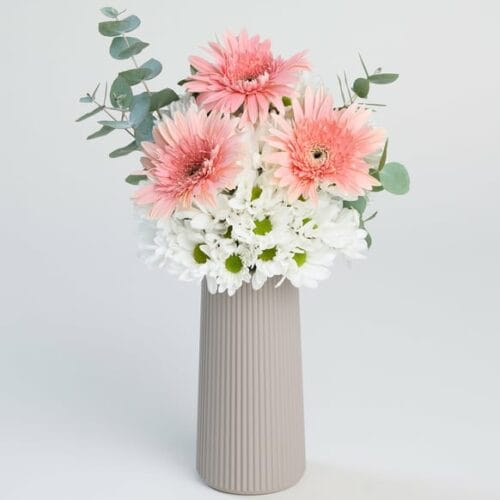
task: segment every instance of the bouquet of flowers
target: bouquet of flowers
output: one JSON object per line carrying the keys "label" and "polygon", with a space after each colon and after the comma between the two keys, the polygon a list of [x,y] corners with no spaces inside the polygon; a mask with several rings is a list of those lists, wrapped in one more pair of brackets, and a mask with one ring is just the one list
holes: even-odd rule
{"label": "bouquet of flowers", "polygon": [[110,20],[99,23],[99,33],[111,38],[110,55],[116,59],[132,61],[133,67],[119,73],[108,91],[106,86],[102,102],[97,100],[99,87],[79,100],[97,106],[77,121],[102,113],[106,115],[99,130],[87,138],[92,139],[120,130],[133,138],[129,144],[112,152],[111,158],[142,150],[141,167],[126,178],[127,182],[139,186],[132,197],[140,220],[141,252],[147,263],[165,268],[183,280],[206,280],[210,291],[234,293],[245,282],[258,289],[270,278],[288,279],[293,285],[313,287],[329,276],[332,264],[338,254],[353,259],[363,258],[372,242],[365,224],[377,214],[365,215],[373,192],[385,191],[402,195],[409,190],[409,178],[404,165],[387,161],[387,137],[385,131],[370,122],[375,105],[366,101],[371,86],[395,82],[399,75],[378,70],[370,72],[360,55],[364,75],[350,84],[345,73],[338,79],[340,98],[337,102],[328,90],[312,76],[305,52],[286,58],[273,54],[270,41],[241,31],[237,36],[227,32],[221,40],[208,43],[207,57],[195,56],[190,57],[190,75],[179,82],[181,93],[168,88],[152,92],[149,81],[161,73],[162,65],[154,58],[139,65],[136,58],[149,44],[125,34],[139,27],[140,19],[108,7],[101,10]]}

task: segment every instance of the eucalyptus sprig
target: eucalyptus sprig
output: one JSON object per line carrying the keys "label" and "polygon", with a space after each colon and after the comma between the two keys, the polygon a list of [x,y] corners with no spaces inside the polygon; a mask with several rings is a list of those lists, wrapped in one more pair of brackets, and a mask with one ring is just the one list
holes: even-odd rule
{"label": "eucalyptus sprig", "polygon": [[[358,98],[363,99],[367,99],[370,89],[370,84],[380,85],[393,83],[398,79],[399,75],[395,73],[382,73],[382,68],[378,67],[371,75],[368,70],[365,62],[360,54],[358,54],[365,76],[356,78],[351,86],[348,82],[347,76],[344,70],[343,79],[338,75],[337,76],[343,103],[342,107],[346,107],[356,102]],[[386,104],[363,102],[363,105],[369,107],[382,107]],[[353,94],[350,93],[352,89]]]}
{"label": "eucalyptus sprig", "polygon": [[[157,119],[161,119],[161,109],[180,98],[171,88],[164,88],[158,91],[151,91],[148,82],[160,74],[162,70],[162,64],[157,60],[152,58],[140,65],[136,57],[150,44],[128,34],[140,26],[141,22],[137,15],[122,16],[126,11],[119,11],[112,7],[103,7],[100,12],[110,20],[103,21],[98,24],[98,30],[101,35],[112,38],[109,50],[111,57],[118,60],[131,60],[133,67],[120,72],[113,81],[108,93],[108,85],[105,86],[102,102],[98,102],[99,85],[91,92],[80,98],[80,102],[94,104],[94,108],[80,117],[75,121],[80,122],[98,114],[103,113],[107,115],[107,119],[98,120],[101,128],[86,138],[93,139],[107,135],[116,130],[123,130],[133,138],[132,142],[111,152],[109,156],[114,158],[126,155],[139,149],[142,141],[152,141],[152,129]],[[129,176],[126,180],[131,184],[137,183],[139,176]],[[140,85],[144,88],[144,92],[134,93],[133,87]]]}

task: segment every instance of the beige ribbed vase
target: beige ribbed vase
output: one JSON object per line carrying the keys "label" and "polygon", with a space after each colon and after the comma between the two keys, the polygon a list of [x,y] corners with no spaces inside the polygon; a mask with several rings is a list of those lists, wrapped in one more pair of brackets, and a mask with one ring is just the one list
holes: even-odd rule
{"label": "beige ribbed vase", "polygon": [[214,489],[237,494],[263,494],[283,490],[295,484],[302,477],[305,467],[304,426],[299,305],[299,292],[287,280],[276,289],[277,278],[267,281],[261,290],[255,291],[246,283],[232,298],[225,294],[209,294],[205,281],[202,285],[197,457],[197,470],[204,481]]}

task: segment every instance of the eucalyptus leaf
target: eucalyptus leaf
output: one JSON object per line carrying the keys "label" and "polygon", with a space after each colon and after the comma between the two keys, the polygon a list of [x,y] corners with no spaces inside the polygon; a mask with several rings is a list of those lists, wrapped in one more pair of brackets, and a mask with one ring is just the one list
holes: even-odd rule
{"label": "eucalyptus leaf", "polygon": [[99,130],[91,134],[87,137],[87,141],[88,140],[104,136],[110,133],[115,129],[106,125],[103,125]]}
{"label": "eucalyptus leaf", "polygon": [[379,172],[383,168],[386,162],[387,157],[388,143],[388,139],[386,139],[383,150],[382,154],[379,161],[378,168]]}
{"label": "eucalyptus leaf", "polygon": [[87,95],[82,97],[79,99],[79,102],[84,103],[89,103],[93,102],[93,100],[91,96]]}
{"label": "eucalyptus leaf", "polygon": [[380,180],[385,190],[391,193],[400,195],[405,194],[409,191],[409,186],[410,182],[408,173],[406,169],[402,164],[395,162],[386,163],[384,168],[380,173]]}
{"label": "eucalyptus leaf", "polygon": [[131,124],[127,121],[104,120],[97,122],[101,125],[112,128],[113,129],[126,129],[131,127]]}
{"label": "eucalyptus leaf", "polygon": [[157,76],[162,70],[162,64],[157,60],[153,58],[151,58],[140,66],[141,69],[148,69],[151,73],[144,79],[149,80]]}
{"label": "eucalyptus leaf", "polygon": [[118,10],[112,7],[105,7],[100,9],[100,12],[104,15],[110,18],[116,18],[119,14]]}
{"label": "eucalyptus leaf", "polygon": [[150,44],[133,37],[124,37],[120,36],[113,39],[109,50],[110,54],[113,58],[121,60],[126,59],[138,54],[145,48]]}
{"label": "eucalyptus leaf", "polygon": [[131,15],[124,19],[120,20],[100,22],[98,26],[99,33],[103,35],[112,37],[120,35],[124,33],[129,32],[137,28],[140,24],[140,20],[136,15]]}
{"label": "eucalyptus leaf", "polygon": [[121,148],[119,148],[113,151],[109,154],[109,157],[114,158],[115,158],[127,155],[134,151],[138,150],[138,146],[135,140],[134,141],[125,146]]}
{"label": "eucalyptus leaf", "polygon": [[132,91],[128,82],[123,76],[119,75],[114,81],[111,87],[110,92],[110,99],[113,106],[122,109],[128,109],[131,105],[133,96]]}
{"label": "eucalyptus leaf", "polygon": [[135,129],[135,135],[137,144],[140,145],[143,141],[152,142],[153,140],[152,134],[152,130],[154,125],[154,120],[153,115],[149,112],[144,119]]}
{"label": "eucalyptus leaf", "polygon": [[179,99],[179,97],[176,92],[169,88],[166,88],[160,91],[152,93],[151,97],[150,110],[151,111],[159,110],[160,109]]}
{"label": "eucalyptus leaf", "polygon": [[142,68],[133,69],[120,72],[119,75],[126,79],[128,84],[132,86],[137,84],[143,81],[149,79],[152,72],[149,68]]}
{"label": "eucalyptus leaf", "polygon": [[148,180],[146,175],[136,175],[130,174],[132,175],[128,175],[125,180],[126,182],[132,185],[137,185],[142,181]]}
{"label": "eucalyptus leaf", "polygon": [[378,74],[373,74],[368,77],[369,81],[374,84],[389,84],[397,80],[399,76],[398,74],[390,73],[376,73]]}
{"label": "eucalyptus leaf", "polygon": [[365,98],[368,96],[369,90],[369,80],[365,78],[358,78],[354,81],[352,89],[356,95],[360,97],[361,98]]}
{"label": "eucalyptus leaf", "polygon": [[151,100],[149,93],[145,92],[138,95],[134,96],[131,104],[129,120],[133,127],[138,126],[145,119],[149,112]]}
{"label": "eucalyptus leaf", "polygon": [[372,244],[373,240],[372,242],[372,238],[370,234],[370,233],[367,232],[367,237],[366,235],[365,239],[367,243],[367,247],[370,248],[371,248]]}
{"label": "eucalyptus leaf", "polygon": [[354,209],[361,215],[363,214],[366,208],[367,204],[367,200],[365,197],[361,196],[356,199],[357,200],[351,201],[344,201],[344,207]]}
{"label": "eucalyptus leaf", "polygon": [[95,115],[100,112],[104,109],[104,106],[98,106],[98,107],[91,111],[83,115],[76,119],[76,122],[80,122],[86,119]]}

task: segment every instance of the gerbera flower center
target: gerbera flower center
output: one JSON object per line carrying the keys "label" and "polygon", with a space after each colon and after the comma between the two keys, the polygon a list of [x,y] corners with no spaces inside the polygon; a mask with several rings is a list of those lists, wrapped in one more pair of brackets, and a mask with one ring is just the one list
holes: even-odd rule
{"label": "gerbera flower center", "polygon": [[314,164],[321,165],[328,161],[329,156],[329,152],[327,148],[319,146],[315,146],[317,147],[312,148],[310,152],[310,157]]}
{"label": "gerbera flower center", "polygon": [[248,52],[243,52],[235,54],[231,54],[227,59],[227,76],[234,82],[245,82],[249,83],[254,81],[270,71],[273,59],[270,51],[257,48],[257,50]]}

